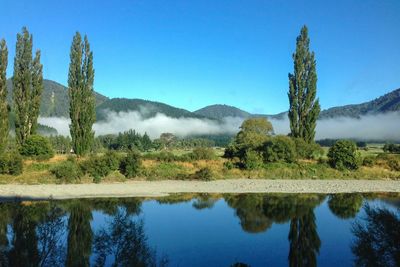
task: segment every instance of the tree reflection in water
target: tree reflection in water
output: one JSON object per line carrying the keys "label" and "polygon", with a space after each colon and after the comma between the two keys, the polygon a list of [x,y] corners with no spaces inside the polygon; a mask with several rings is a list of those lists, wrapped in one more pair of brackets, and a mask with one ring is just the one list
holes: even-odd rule
{"label": "tree reflection in water", "polygon": [[105,266],[107,258],[113,258],[113,262],[112,266],[136,266],[140,267],[161,266],[167,266],[167,260],[163,259],[159,262],[157,262],[156,252],[148,246],[146,237],[143,226],[143,221],[139,220],[135,221],[133,217],[124,209],[119,209],[117,213],[114,216],[108,227],[100,230],[96,235],[94,244],[94,248],[96,256],[96,266]]}
{"label": "tree reflection in water", "polygon": [[352,231],[355,237],[355,239],[352,245],[352,251],[355,256],[355,266],[384,266],[391,267],[400,266],[400,207],[395,212],[384,208],[373,208],[367,204],[364,208],[366,214],[362,221],[359,220],[353,224]]}
{"label": "tree reflection in water", "polygon": [[345,219],[354,218],[360,210],[362,206],[363,200],[363,198],[361,194],[353,193],[355,194],[335,194],[330,196],[329,198],[328,205],[332,213],[336,215],[338,218]]}

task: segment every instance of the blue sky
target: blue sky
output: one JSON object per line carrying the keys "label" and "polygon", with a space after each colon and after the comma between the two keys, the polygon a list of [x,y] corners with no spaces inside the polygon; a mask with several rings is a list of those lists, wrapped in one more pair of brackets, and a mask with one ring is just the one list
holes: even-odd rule
{"label": "blue sky", "polygon": [[322,108],[371,100],[400,86],[400,0],[390,0],[263,1],[249,0],[163,0],[67,1],[39,0],[33,1],[1,0],[0,37],[6,39],[10,53],[9,58],[8,77],[12,75],[16,35],[26,25],[34,38],[34,47],[41,49],[45,78],[67,85],[70,43],[76,30],[88,35],[94,54],[96,91],[110,97],[141,98],[163,102],[193,111],[206,105],[220,103],[236,106],[251,112],[271,114],[287,110],[288,73],[294,69],[291,56],[295,48],[295,40],[302,25],[306,24],[309,28],[312,49],[316,54],[318,78],[318,93]]}

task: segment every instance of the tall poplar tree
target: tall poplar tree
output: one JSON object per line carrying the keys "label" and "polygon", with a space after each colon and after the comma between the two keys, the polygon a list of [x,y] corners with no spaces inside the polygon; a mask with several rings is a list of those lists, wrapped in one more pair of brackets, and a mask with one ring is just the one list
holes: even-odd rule
{"label": "tall poplar tree", "polygon": [[296,50],[293,55],[294,67],[294,73],[289,75],[289,90],[288,94],[290,106],[289,113],[291,136],[301,138],[308,142],[314,141],[316,124],[320,111],[319,101],[316,97],[317,85],[317,81],[316,64],[314,52],[310,52],[309,46],[310,42],[308,35],[308,30],[306,26],[302,26],[301,32],[296,41]]}
{"label": "tall poplar tree", "polygon": [[70,104],[70,115],[71,121],[70,128],[70,132],[72,139],[72,146],[75,153],[79,156],[86,154],[90,149],[94,139],[94,134],[92,127],[95,121],[95,101],[93,89],[94,76],[93,61],[93,55],[86,35],[83,41],[79,32],[77,32],[74,37],[71,48],[68,81]]}
{"label": "tall poplar tree", "polygon": [[3,38],[0,42],[0,155],[6,147],[9,130],[8,109],[7,100],[7,95],[6,76],[6,72],[8,61],[8,52],[5,40]]}
{"label": "tall poplar tree", "polygon": [[14,61],[13,90],[14,108],[16,117],[15,120],[15,130],[17,143],[20,145],[24,144],[26,140],[31,134],[35,134],[37,129],[37,120],[39,115],[40,101],[43,89],[42,65],[40,62],[40,50],[36,51],[35,58],[32,60],[32,36],[24,26],[21,34],[17,34],[16,52]]}

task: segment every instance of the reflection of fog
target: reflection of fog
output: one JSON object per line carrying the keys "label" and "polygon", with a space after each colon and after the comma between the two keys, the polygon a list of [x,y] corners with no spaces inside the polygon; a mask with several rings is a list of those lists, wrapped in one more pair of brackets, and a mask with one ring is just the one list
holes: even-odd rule
{"label": "reflection of fog", "polygon": [[391,267],[400,266],[400,207],[395,211],[377,207],[375,209],[368,205],[367,204],[364,208],[365,212],[365,217],[361,220],[356,221],[353,225],[352,231],[355,238],[352,246],[352,250],[355,256],[355,266],[384,266]]}

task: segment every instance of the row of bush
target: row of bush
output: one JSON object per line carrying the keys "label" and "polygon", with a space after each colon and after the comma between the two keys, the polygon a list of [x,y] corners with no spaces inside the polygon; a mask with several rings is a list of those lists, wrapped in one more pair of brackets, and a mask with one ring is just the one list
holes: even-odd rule
{"label": "row of bush", "polygon": [[118,171],[128,178],[132,178],[136,176],[140,173],[141,165],[141,159],[140,154],[136,151],[129,151],[125,157],[122,157],[114,151],[109,151],[102,156],[96,155],[91,156],[86,160],[79,162],[73,157],[69,157],[67,160],[56,165],[50,170],[57,178],[69,182],[71,182],[76,180],[87,174],[92,177],[94,182],[100,182],[102,178],[108,176],[111,172]]}
{"label": "row of bush", "polygon": [[200,147],[193,149],[193,151],[192,152],[180,155],[175,155],[175,154],[171,152],[166,150],[156,153],[149,153],[142,156],[146,159],[155,160],[163,162],[172,162],[176,161],[187,162],[199,160],[211,160],[216,158],[216,156],[212,148],[204,147]]}

